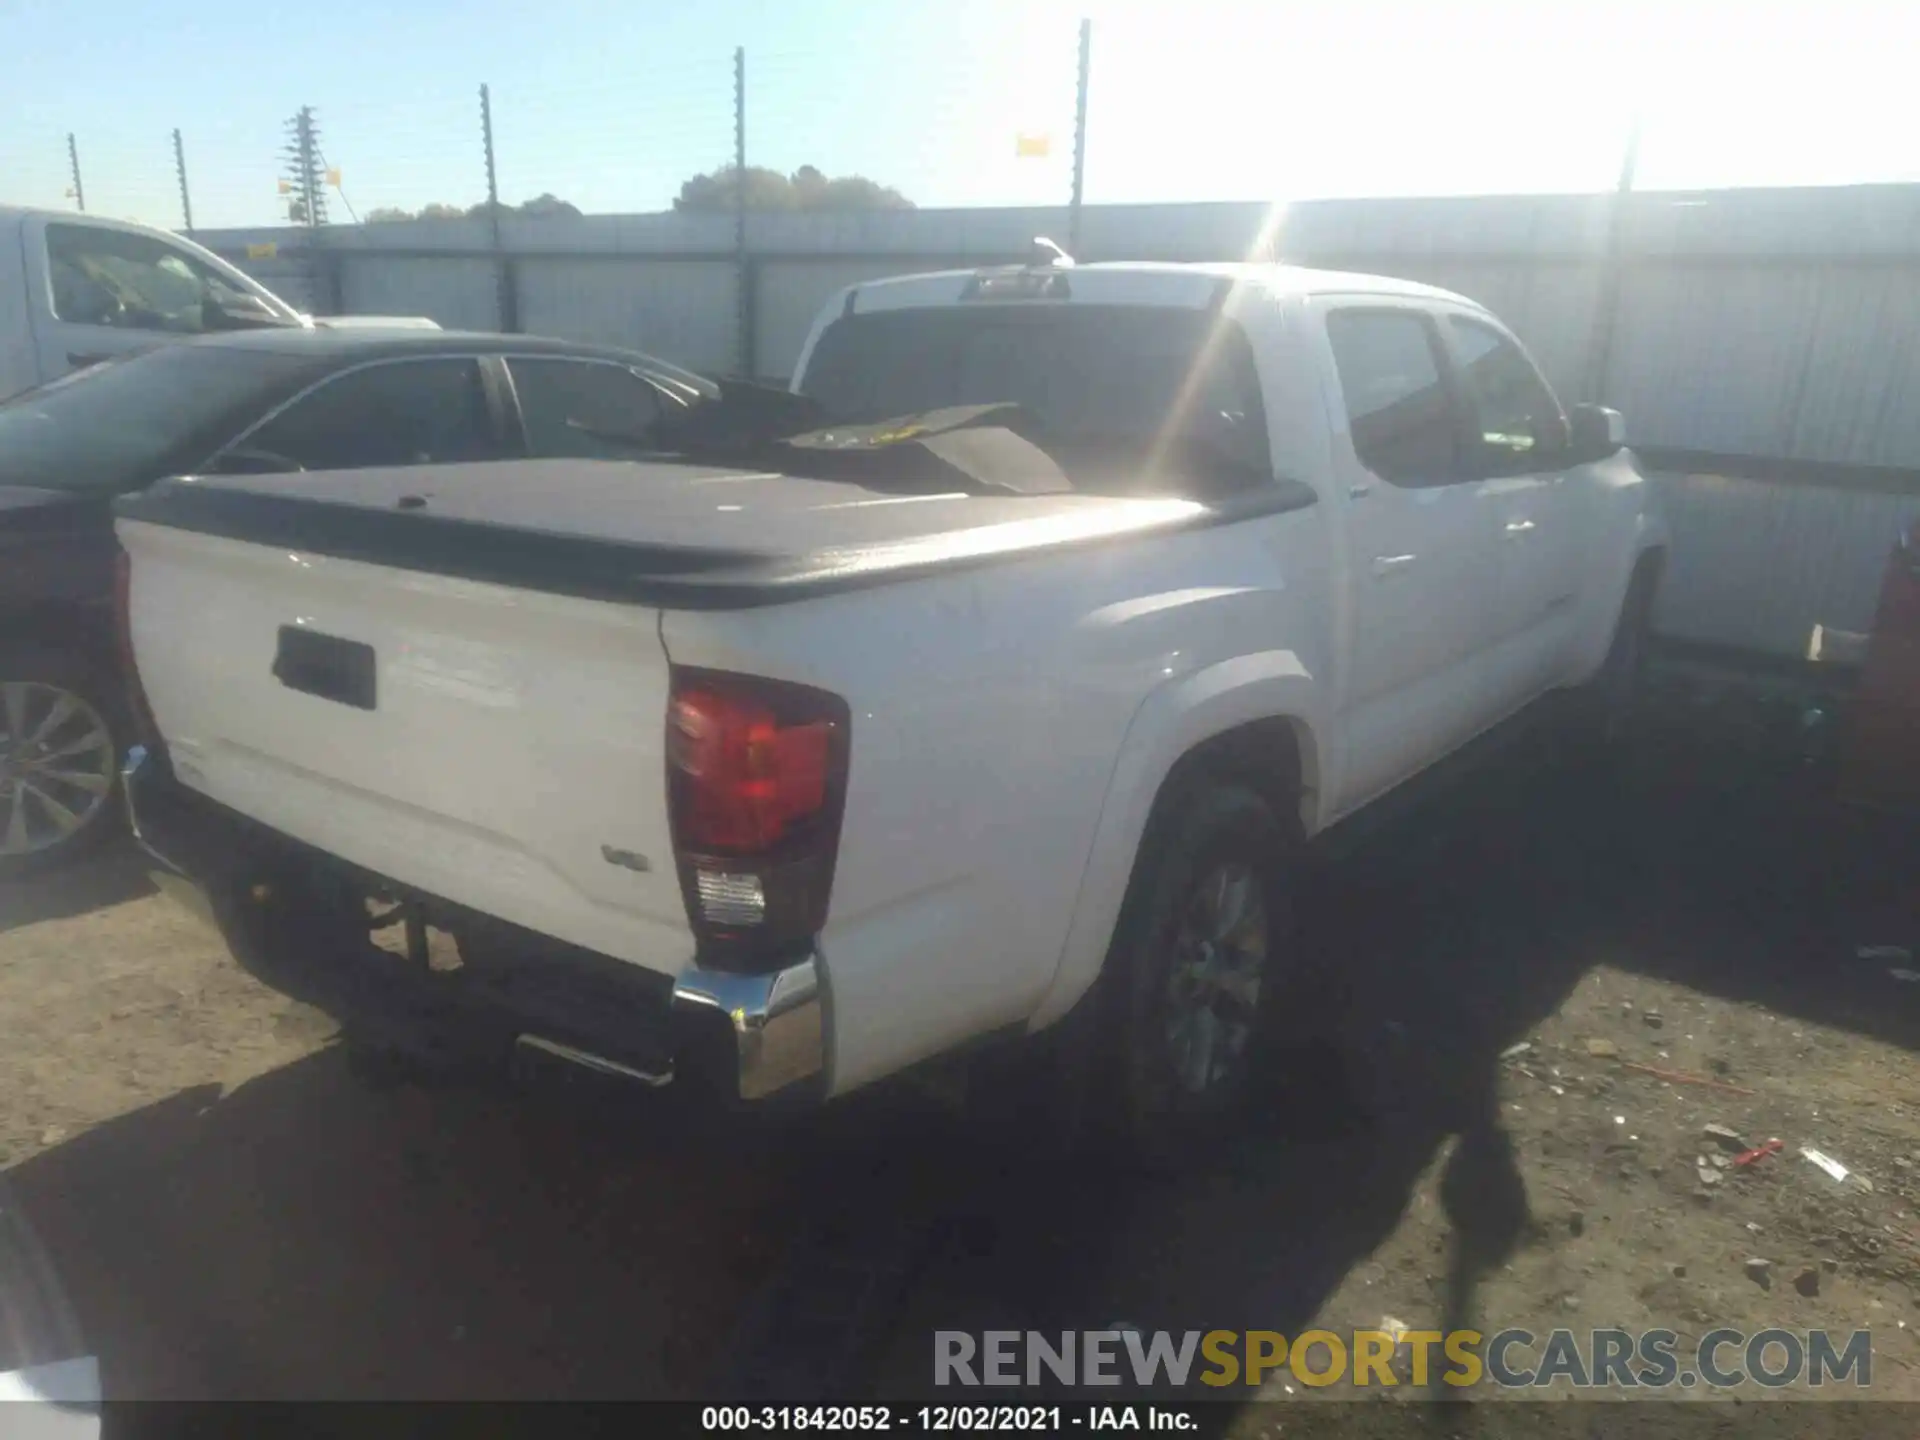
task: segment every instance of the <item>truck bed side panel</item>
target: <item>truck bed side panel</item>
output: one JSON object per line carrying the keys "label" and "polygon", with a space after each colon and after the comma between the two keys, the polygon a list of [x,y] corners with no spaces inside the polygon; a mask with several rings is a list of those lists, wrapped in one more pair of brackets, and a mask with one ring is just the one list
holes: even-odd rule
{"label": "truck bed side panel", "polygon": [[[852,714],[851,771],[841,853],[821,951],[833,1000],[833,1088],[842,1092],[993,1029],[1025,1024],[1052,986],[1089,863],[1131,868],[1131,857],[1090,855],[1104,800],[1127,729],[1148,693],[1208,665],[1286,645],[1321,652],[1322,617],[1311,608],[1324,583],[1325,520],[1311,509],[1200,530],[1144,537],[1110,548],[1044,555],[986,570],[947,573],[873,594],[852,593],[751,612],[667,612],[661,632],[674,663],[742,670],[821,686],[847,697]],[[1301,669],[1320,669],[1324,654],[1308,653]]]}

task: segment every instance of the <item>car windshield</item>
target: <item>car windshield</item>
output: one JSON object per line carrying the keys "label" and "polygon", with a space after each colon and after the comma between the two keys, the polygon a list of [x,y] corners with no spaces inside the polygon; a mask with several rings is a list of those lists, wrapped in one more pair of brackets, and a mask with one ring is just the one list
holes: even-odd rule
{"label": "car windshield", "polygon": [[0,403],[0,484],[112,495],[148,482],[183,446],[230,415],[266,398],[308,363],[290,355],[176,344],[80,371]]}
{"label": "car windshield", "polygon": [[1175,454],[1190,468],[1198,456],[1248,475],[1267,475],[1270,459],[1261,395],[1249,347],[1238,326],[1211,313],[1162,307],[985,303],[841,317],[824,330],[799,387],[838,423],[863,423],[952,406],[1013,403],[1032,419],[1032,437],[1063,458],[1089,451],[1114,458]]}

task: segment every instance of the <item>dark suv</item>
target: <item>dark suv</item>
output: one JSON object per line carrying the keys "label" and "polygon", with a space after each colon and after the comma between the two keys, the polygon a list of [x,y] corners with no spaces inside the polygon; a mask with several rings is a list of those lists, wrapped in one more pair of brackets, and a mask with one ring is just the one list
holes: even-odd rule
{"label": "dark suv", "polygon": [[114,542],[111,499],[173,474],[317,470],[534,457],[634,458],[653,449],[655,425],[718,393],[713,383],[639,353],[528,337],[417,330],[273,330],[218,336],[166,346],[82,371],[0,403],[0,881],[76,855],[112,829],[112,800],[128,713],[113,644]]}

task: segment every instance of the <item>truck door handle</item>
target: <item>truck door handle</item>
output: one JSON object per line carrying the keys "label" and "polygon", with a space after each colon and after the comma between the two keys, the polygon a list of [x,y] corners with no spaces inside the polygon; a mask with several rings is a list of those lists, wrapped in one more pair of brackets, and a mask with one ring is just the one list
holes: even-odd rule
{"label": "truck door handle", "polygon": [[1385,578],[1402,571],[1413,564],[1416,558],[1413,554],[1404,554],[1389,556],[1377,556],[1373,559],[1371,569],[1375,578]]}
{"label": "truck door handle", "polygon": [[1523,519],[1507,522],[1504,528],[1507,535],[1513,538],[1518,538],[1532,532],[1537,528],[1534,521]]}

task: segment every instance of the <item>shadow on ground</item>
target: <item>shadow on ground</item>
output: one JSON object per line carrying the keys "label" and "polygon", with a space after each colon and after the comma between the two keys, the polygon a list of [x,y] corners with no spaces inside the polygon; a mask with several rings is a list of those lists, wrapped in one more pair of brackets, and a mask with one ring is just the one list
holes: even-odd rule
{"label": "shadow on ground", "polygon": [[102,1367],[109,1395],[152,1397],[673,1396],[699,1380],[704,1351],[718,1344],[782,1238],[780,1216],[765,1212],[779,1158],[731,1151],[692,1132],[663,1107],[572,1108],[551,1097],[503,1092],[370,1088],[336,1050],[324,1051],[220,1096],[211,1086],[105,1124],[11,1171],[9,1201],[31,1217]]}
{"label": "shadow on ground", "polygon": [[72,917],[154,893],[144,860],[130,840],[118,838],[107,847],[68,867],[18,881],[0,882],[0,932],[24,925]]}
{"label": "shadow on ground", "polygon": [[716,1396],[717,1378],[780,1372],[825,1396],[925,1396],[933,1329],[1258,1328],[1296,1331],[1396,1225],[1418,1178],[1453,1143],[1440,1191],[1457,1247],[1433,1261],[1450,1312],[1471,1314],[1474,1279],[1515,1246],[1528,1211],[1494,1098],[1499,1052],[1555,1010],[1588,970],[1602,961],[1914,1045],[1914,1000],[1852,957],[1853,943],[1914,926],[1910,836],[1830,814],[1792,766],[1729,768],[1726,755],[1653,735],[1632,782],[1594,786],[1524,755],[1319,879],[1307,924],[1325,1040],[1277,1059],[1258,1113],[1235,1152],[1211,1171],[1143,1181],[964,1131],[940,1105],[894,1086],[788,1126],[729,1129],[684,1106],[505,1092],[372,1090],[329,1051],[219,1096],[192,1092],[108,1124],[18,1167],[6,1178],[56,1263],[112,1394],[154,1396]]}

